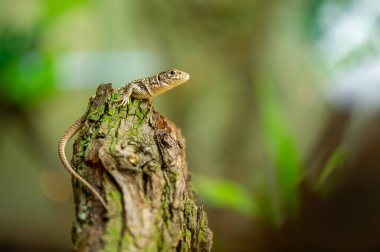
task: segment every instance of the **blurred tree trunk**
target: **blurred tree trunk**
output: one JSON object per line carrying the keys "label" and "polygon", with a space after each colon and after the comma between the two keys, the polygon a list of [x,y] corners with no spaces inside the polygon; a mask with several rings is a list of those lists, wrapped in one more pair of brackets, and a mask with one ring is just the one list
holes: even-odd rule
{"label": "blurred tree trunk", "polygon": [[113,90],[111,84],[102,84],[98,88],[96,96],[91,98],[85,118],[85,123],[74,145],[73,164],[77,171],[101,192],[108,205],[108,211],[77,181],[73,180],[76,210],[76,219],[72,233],[74,245],[77,251],[211,251],[212,233],[208,227],[206,215],[202,207],[195,204],[193,193],[190,187],[184,149],[184,141],[178,128],[170,121],[157,113],[148,101],[132,100],[128,106],[118,107],[115,101],[119,96],[116,90]]}

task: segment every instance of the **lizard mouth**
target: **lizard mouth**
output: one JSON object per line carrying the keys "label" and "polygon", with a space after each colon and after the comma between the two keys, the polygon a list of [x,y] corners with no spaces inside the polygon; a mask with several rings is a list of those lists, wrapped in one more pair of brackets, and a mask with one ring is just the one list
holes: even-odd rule
{"label": "lizard mouth", "polygon": [[190,75],[187,73],[183,73],[183,77],[184,81],[186,81],[190,79]]}

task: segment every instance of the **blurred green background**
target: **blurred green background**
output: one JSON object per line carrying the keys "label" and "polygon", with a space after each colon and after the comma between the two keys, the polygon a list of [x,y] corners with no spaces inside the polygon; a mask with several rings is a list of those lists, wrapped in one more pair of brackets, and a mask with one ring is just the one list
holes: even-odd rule
{"label": "blurred green background", "polygon": [[129,81],[174,67],[190,73],[191,81],[155,99],[154,106],[180,127],[186,139],[188,163],[199,202],[205,206],[214,235],[214,251],[380,251],[380,132],[378,127],[380,103],[380,3],[376,0],[289,0],[277,1],[271,0],[147,1],[96,0],[92,1],[0,0],[0,251],[71,251],[70,232],[74,214],[70,177],[59,162],[56,149],[58,140],[68,126],[85,112],[89,97],[93,95],[98,84],[111,82],[117,88]]}

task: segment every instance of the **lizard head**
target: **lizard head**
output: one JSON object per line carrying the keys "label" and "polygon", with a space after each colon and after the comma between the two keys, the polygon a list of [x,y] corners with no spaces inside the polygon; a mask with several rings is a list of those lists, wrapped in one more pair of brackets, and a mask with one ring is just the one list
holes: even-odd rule
{"label": "lizard head", "polygon": [[155,95],[157,95],[175,87],[184,83],[189,80],[190,76],[188,73],[175,69],[171,69],[162,72],[157,75],[158,80],[158,84],[161,86],[155,90]]}

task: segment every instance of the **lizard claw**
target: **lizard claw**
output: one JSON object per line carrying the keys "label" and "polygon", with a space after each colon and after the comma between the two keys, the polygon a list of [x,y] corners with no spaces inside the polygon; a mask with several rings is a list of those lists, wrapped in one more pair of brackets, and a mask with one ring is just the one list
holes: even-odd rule
{"label": "lizard claw", "polygon": [[121,101],[118,106],[124,106],[128,104],[129,102],[129,96],[123,96],[123,98],[116,100],[117,102]]}

